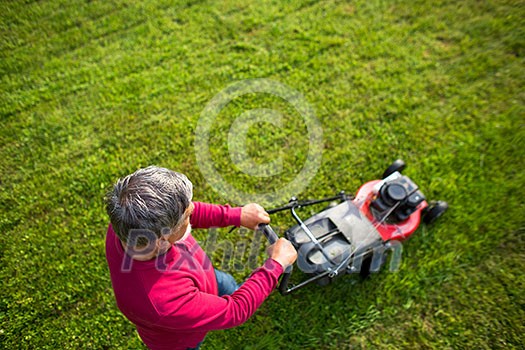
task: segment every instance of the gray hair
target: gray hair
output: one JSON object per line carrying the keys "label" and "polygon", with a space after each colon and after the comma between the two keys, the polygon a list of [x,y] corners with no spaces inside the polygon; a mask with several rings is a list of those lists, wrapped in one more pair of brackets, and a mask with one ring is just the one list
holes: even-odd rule
{"label": "gray hair", "polygon": [[[149,166],[118,180],[106,198],[106,209],[115,232],[123,242],[128,243],[129,234],[131,230],[147,230],[153,232],[157,238],[164,234],[178,228],[184,221],[184,213],[191,203],[192,195],[192,184],[186,176],[168,169],[155,166]],[[140,246],[148,243],[142,236],[136,243]]]}

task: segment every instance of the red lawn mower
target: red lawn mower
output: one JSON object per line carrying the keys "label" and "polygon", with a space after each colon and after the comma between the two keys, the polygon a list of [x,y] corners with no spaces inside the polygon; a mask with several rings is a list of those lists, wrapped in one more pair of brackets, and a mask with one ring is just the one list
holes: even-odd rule
{"label": "red lawn mower", "polygon": [[[284,206],[266,211],[270,214],[286,210],[290,211],[297,224],[285,231],[284,235],[294,246],[298,252],[297,266],[311,278],[296,285],[288,285],[292,270],[291,266],[286,270],[281,279],[279,290],[282,295],[287,295],[314,281],[321,285],[326,285],[336,278],[347,273],[357,273],[366,278],[370,272],[377,272],[386,261],[387,253],[392,252],[392,259],[399,261],[401,250],[401,242],[411,236],[422,221],[428,224],[432,223],[447,210],[448,205],[445,201],[428,202],[416,184],[409,178],[401,174],[406,165],[402,160],[397,160],[386,169],[381,180],[373,180],[361,186],[354,197],[341,192],[335,196],[323,199],[299,201],[295,196]],[[297,215],[297,209],[325,202],[331,202],[328,207],[304,221]],[[259,229],[272,244],[278,237],[270,225],[260,225]]]}

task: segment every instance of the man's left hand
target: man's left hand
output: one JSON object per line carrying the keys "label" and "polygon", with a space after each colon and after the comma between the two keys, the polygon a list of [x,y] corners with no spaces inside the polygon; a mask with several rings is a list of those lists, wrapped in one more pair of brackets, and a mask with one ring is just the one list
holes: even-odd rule
{"label": "man's left hand", "polygon": [[256,203],[251,203],[242,207],[241,216],[241,226],[254,230],[256,229],[258,225],[262,223],[267,224],[270,222],[270,218],[269,214],[265,211],[263,207]]}

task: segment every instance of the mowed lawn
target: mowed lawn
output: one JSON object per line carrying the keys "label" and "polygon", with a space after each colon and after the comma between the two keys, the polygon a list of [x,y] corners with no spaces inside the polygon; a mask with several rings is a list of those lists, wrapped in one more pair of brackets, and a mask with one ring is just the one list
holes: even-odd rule
{"label": "mowed lawn", "polygon": [[[312,285],[289,297],[274,293],[247,323],[238,328],[209,333],[203,349],[448,349],[523,349],[525,345],[525,174],[525,1],[258,1],[4,1],[0,3],[0,201],[0,345],[6,349],[144,349],[132,325],[117,311],[103,251],[107,220],[102,198],[116,179],[151,163],[187,173],[194,184],[194,200],[243,205],[212,186],[197,164],[195,150],[202,146],[195,136],[201,113],[216,94],[239,80],[265,77],[299,91],[314,111],[323,131],[321,163],[317,172],[297,196],[301,198],[327,197],[343,189],[352,194],[365,181],[378,178],[391,161],[401,157],[409,164],[405,173],[418,183],[429,199],[447,200],[451,208],[435,225],[420,228],[404,246],[399,272],[384,270],[365,281],[349,275],[326,287]],[[276,95],[259,93],[243,95],[226,105],[210,127],[209,147],[214,167],[229,184],[246,193],[262,193],[283,187],[300,173],[310,148],[307,129],[300,113]],[[247,110],[268,108],[281,113],[280,125],[260,122],[247,129],[246,153],[256,165],[279,161],[279,172],[267,177],[251,177],[234,164],[227,144],[234,121]],[[253,232],[220,229],[216,243],[224,248],[211,252],[213,263],[230,269],[239,280],[249,275],[248,253],[239,248],[229,261],[222,258],[229,244],[254,242]],[[284,214],[272,217],[274,225],[283,230],[293,222]],[[283,195],[263,203],[268,209],[289,200]],[[210,239],[206,230],[193,231],[204,246]],[[257,261],[262,262],[265,256],[262,246]]]}

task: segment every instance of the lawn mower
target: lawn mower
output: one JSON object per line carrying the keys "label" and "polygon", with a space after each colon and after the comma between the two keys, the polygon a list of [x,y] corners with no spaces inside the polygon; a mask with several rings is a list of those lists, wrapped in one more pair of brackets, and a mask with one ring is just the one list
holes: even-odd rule
{"label": "lawn mower", "polygon": [[[308,279],[296,285],[288,285],[292,271],[292,266],[288,267],[283,274],[278,289],[282,295],[287,295],[313,282],[323,285],[330,283],[336,278],[348,273],[357,273],[366,278],[370,272],[377,272],[386,261],[387,253],[392,253],[392,259],[396,253],[400,254],[401,243],[412,235],[422,221],[428,224],[432,223],[447,210],[448,205],[445,201],[428,202],[416,184],[408,177],[401,174],[406,165],[403,161],[398,159],[389,166],[383,174],[382,180],[374,180],[366,183],[360,187],[355,196],[348,195],[343,191],[332,197],[320,199],[300,201],[293,196],[287,205],[266,211],[270,214],[286,210],[290,211],[297,224],[285,231],[284,236],[291,242],[298,252],[297,267],[308,275]],[[297,210],[308,206],[331,202],[328,206],[318,213],[303,221],[299,216]],[[262,224],[258,228],[272,244],[279,238],[270,225]]]}

